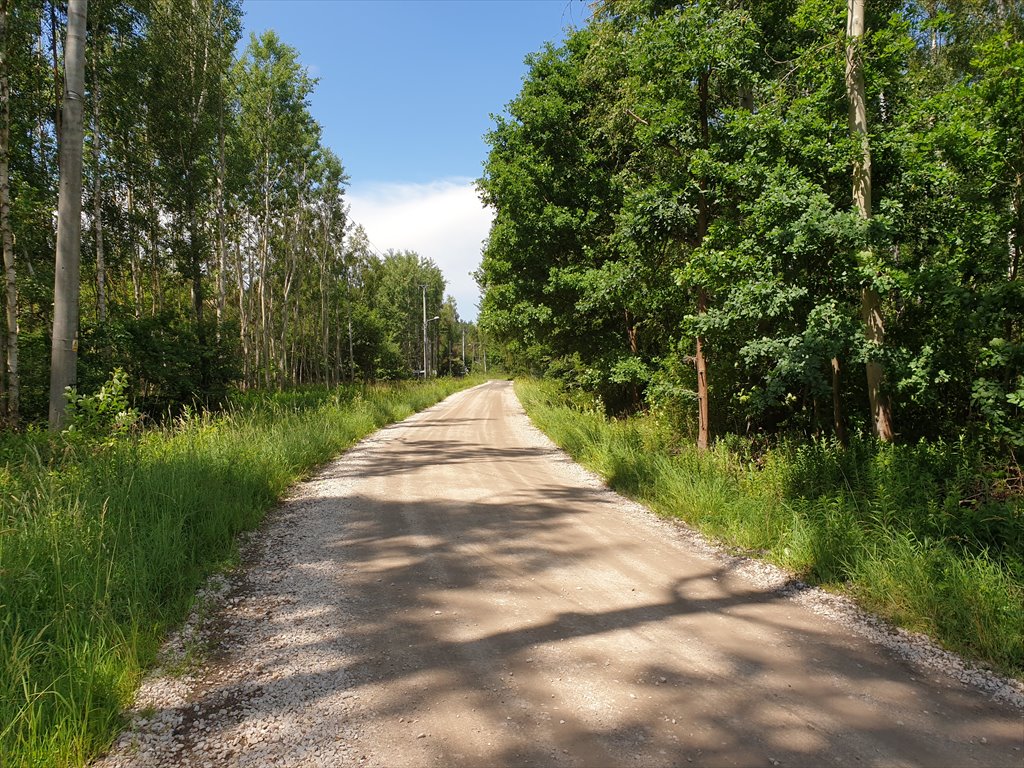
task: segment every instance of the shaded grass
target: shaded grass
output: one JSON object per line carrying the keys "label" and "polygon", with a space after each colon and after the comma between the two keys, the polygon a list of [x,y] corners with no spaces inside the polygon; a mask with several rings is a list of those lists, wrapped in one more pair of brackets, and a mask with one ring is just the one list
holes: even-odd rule
{"label": "shaded grass", "polygon": [[238,398],[226,415],[187,415],[168,427],[108,445],[85,443],[61,446],[34,434],[18,444],[8,437],[2,451],[0,509],[0,766],[81,765],[105,749],[121,727],[121,710],[129,703],[165,632],[187,614],[198,586],[213,571],[234,562],[236,534],[254,527],[294,481],[381,425],[399,420],[480,379],[461,379],[422,383],[306,390],[279,395],[249,394]]}
{"label": "shaded grass", "polygon": [[580,462],[603,476],[611,487],[645,503],[660,514],[679,518],[728,546],[775,562],[814,584],[849,592],[868,608],[909,629],[926,632],[947,647],[1007,674],[1020,676],[1024,669],[1024,515],[1020,498],[962,504],[977,483],[977,460],[964,445],[877,446],[863,441],[845,448],[829,443],[782,445],[753,460],[743,455],[742,445],[721,443],[703,454],[680,442],[666,425],[647,415],[617,421],[567,405],[556,383],[520,380],[515,390],[534,423]]}

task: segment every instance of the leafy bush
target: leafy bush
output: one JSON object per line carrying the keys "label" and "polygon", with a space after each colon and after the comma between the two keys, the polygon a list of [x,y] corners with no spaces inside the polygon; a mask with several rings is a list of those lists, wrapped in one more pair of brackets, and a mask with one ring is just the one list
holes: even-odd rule
{"label": "leafy bush", "polygon": [[128,373],[132,387],[127,393],[132,403],[147,415],[158,419],[187,405],[217,406],[223,403],[233,385],[241,376],[237,327],[223,326],[218,330],[214,322],[208,320],[200,330],[192,318],[176,311],[166,310],[153,316],[112,318],[102,326],[83,327],[80,380],[83,389],[98,388],[112,368],[119,367]]}
{"label": "leafy bush", "polygon": [[992,340],[982,352],[982,365],[985,375],[974,381],[971,400],[984,417],[981,429],[998,443],[1002,443],[1013,449],[1024,449],[1024,372],[1024,344],[1014,344],[998,338]]}
{"label": "leafy bush", "polygon": [[80,436],[84,438],[109,443],[125,437],[139,427],[142,418],[140,413],[130,406],[127,393],[128,387],[128,376],[122,369],[116,368],[107,382],[94,394],[79,395],[75,388],[67,387],[67,419],[66,434],[72,438]]}

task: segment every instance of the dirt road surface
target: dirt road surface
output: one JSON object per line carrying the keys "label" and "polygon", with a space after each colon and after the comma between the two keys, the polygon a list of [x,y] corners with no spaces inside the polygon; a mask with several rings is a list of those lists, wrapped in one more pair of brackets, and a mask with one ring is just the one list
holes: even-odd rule
{"label": "dirt road surface", "polygon": [[508,382],[492,382],[465,392],[368,439],[299,488],[249,544],[246,565],[211,597],[211,614],[171,645],[209,647],[201,665],[182,674],[159,673],[145,683],[135,713],[135,723],[99,766],[477,766],[1023,766],[1021,709],[898,656],[806,606],[779,579],[753,577],[736,559],[716,554],[679,526],[658,520],[607,490],[554,449],[527,421]]}

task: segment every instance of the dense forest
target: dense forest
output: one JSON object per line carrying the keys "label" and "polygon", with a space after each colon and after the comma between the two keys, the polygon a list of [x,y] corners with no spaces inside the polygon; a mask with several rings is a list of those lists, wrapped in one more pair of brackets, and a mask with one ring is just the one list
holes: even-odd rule
{"label": "dense forest", "polygon": [[[299,61],[298,53],[269,31],[241,45],[242,12],[238,0],[97,0],[85,1],[0,2],[0,199],[5,278],[0,397],[5,425],[15,427],[44,419],[52,392],[51,343],[57,321],[74,360],[69,379],[80,392],[94,392],[118,368],[125,370],[133,404],[154,416],[190,404],[217,404],[231,387],[271,387],[372,378],[404,378],[423,370],[424,317],[429,312],[428,369],[443,373],[461,373],[466,335],[467,358],[481,357],[475,326],[460,321],[437,265],[410,251],[379,253],[347,213],[345,170],[339,157],[323,143],[308,100],[317,82]],[[76,250],[81,279],[67,283],[77,295],[54,294],[61,218],[81,227],[64,242]],[[71,154],[65,181],[80,164],[79,212],[58,212],[65,150]]]}
{"label": "dense forest", "polygon": [[509,368],[553,375],[612,415],[648,408],[669,418],[701,448],[728,434],[770,440],[773,435],[837,437],[875,434],[881,441],[978,440],[1019,478],[1014,452],[1024,446],[1024,288],[1019,276],[1024,233],[1024,10],[1013,0],[777,0],[682,3],[659,0],[604,0],[585,27],[531,57],[523,87],[488,137],[490,150],[478,188],[497,214],[477,277],[485,292],[480,323],[502,346]]}

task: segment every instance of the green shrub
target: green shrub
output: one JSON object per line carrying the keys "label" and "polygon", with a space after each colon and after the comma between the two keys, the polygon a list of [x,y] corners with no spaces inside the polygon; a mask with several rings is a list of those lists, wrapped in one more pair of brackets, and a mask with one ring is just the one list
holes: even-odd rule
{"label": "green shrub", "polygon": [[128,394],[128,376],[122,369],[116,368],[109,379],[96,393],[89,395],[79,395],[74,388],[67,388],[67,437],[77,437],[106,443],[125,438],[140,425],[141,414],[129,405]]}

